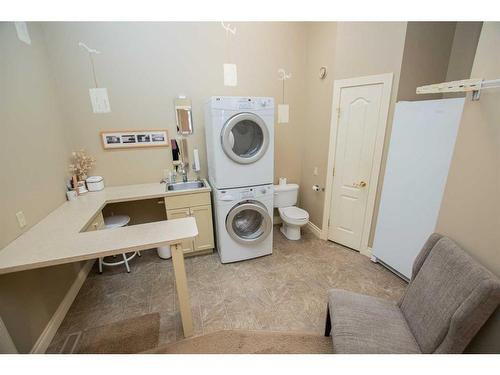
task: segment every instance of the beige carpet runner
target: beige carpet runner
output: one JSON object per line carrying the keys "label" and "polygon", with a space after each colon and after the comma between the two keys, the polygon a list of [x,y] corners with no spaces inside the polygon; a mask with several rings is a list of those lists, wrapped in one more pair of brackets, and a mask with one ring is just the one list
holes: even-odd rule
{"label": "beige carpet runner", "polygon": [[332,353],[332,343],[330,338],[319,335],[294,333],[276,332],[254,331],[224,330],[196,337],[190,338],[174,343],[163,345],[146,353],[179,354],[270,354],[325,354]]}

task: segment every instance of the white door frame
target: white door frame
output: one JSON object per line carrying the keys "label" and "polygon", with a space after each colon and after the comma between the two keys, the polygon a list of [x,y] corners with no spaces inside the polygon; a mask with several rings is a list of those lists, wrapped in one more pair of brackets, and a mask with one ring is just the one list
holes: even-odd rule
{"label": "white door frame", "polygon": [[370,253],[368,243],[372,222],[379,175],[382,160],[382,156],[392,89],[393,73],[388,73],[384,74],[344,79],[334,81],[333,95],[331,116],[329,150],[328,157],[326,186],[321,238],[327,241],[329,228],[329,219],[331,215],[331,206],[333,179],[333,170],[335,163],[336,142],[337,138],[339,117],[340,95],[342,88],[367,85],[372,84],[383,84],[383,90],[381,98],[381,106],[379,114],[380,126],[377,130],[376,140],[374,154],[374,162],[372,167],[370,183],[368,187],[367,207],[364,222],[360,252],[366,255]]}

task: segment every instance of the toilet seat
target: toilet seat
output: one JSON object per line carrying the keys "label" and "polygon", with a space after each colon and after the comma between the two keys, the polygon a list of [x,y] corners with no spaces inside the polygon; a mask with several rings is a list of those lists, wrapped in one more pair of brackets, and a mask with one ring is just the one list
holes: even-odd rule
{"label": "toilet seat", "polygon": [[290,224],[295,225],[302,225],[308,222],[309,218],[308,212],[295,206],[286,207],[280,208],[278,210],[283,220]]}
{"label": "toilet seat", "polygon": [[295,206],[290,206],[292,207],[287,207],[283,208],[282,213],[283,211],[284,215],[292,219],[298,220],[303,219],[307,219],[308,217],[308,212]]}

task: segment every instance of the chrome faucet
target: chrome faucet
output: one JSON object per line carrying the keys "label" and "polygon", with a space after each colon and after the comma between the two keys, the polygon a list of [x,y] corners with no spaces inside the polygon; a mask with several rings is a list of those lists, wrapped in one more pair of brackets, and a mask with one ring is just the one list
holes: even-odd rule
{"label": "chrome faucet", "polygon": [[160,183],[165,183],[169,184],[177,182],[176,181],[176,177],[175,173],[173,173],[169,172],[169,175],[161,179]]}
{"label": "chrome faucet", "polygon": [[177,172],[182,175],[182,180],[183,182],[187,182],[188,180],[188,163],[185,163],[181,162],[178,167]]}

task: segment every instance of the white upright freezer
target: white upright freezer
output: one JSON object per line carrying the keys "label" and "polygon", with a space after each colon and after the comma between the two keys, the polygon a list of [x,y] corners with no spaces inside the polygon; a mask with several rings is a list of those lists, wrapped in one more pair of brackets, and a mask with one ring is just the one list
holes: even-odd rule
{"label": "white upright freezer", "polygon": [[463,108],[464,98],[403,102],[396,104],[388,155],[372,252],[374,257],[405,277],[410,279],[412,265],[415,258],[430,234],[434,232],[436,226]]}

